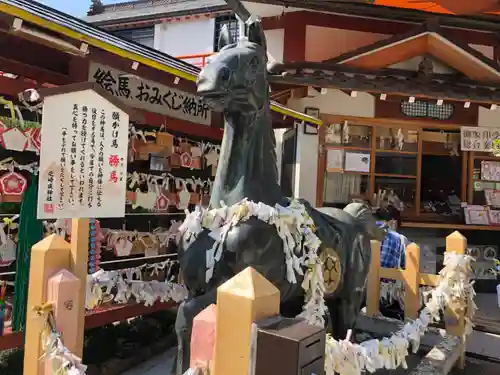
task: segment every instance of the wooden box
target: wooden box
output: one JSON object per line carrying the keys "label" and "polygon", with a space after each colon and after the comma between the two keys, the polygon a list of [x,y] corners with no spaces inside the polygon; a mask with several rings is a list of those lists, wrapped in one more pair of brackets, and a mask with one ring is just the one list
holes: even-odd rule
{"label": "wooden box", "polygon": [[256,355],[255,374],[262,375],[324,375],[325,351],[325,346],[326,334],[325,329],[310,325],[306,323],[301,319],[294,319],[279,317],[274,317],[258,323],[257,348]]}

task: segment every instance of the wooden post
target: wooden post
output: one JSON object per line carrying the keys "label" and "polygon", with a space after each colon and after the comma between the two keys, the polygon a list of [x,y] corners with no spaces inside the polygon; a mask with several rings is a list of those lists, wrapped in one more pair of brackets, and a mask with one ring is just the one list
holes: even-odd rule
{"label": "wooden post", "polygon": [[381,265],[380,264],[380,260],[381,242],[372,239],[371,244],[371,259],[367,287],[367,301],[366,299],[367,307],[367,315],[372,316],[377,315],[379,311],[380,299],[380,273],[379,273]]}
{"label": "wooden post", "polygon": [[211,304],[211,305],[198,314],[194,319],[193,324],[190,347],[190,368],[194,368],[199,363],[203,363],[209,366],[213,366],[213,361],[215,341],[216,321],[216,304]]}
{"label": "wooden post", "polygon": [[[71,266],[70,270],[80,281],[82,286],[86,285],[88,273],[88,261],[89,239],[89,219],[72,219],[71,242],[70,262]],[[83,354],[84,329],[85,323],[85,297],[86,287],[80,287],[79,291],[74,301],[82,308],[78,308],[77,339],[77,345],[74,349],[73,354],[82,358]]]}
{"label": "wooden post", "polygon": [[46,323],[43,319],[36,316],[33,312],[33,308],[43,305],[46,301],[46,297],[48,281],[50,277],[60,270],[69,268],[70,262],[70,244],[64,240],[61,236],[55,235],[50,235],[33,246],[31,250],[31,255],[28,296],[24,354],[24,375],[42,375],[44,368],[43,363],[39,360],[42,354],[42,348],[41,335]]}
{"label": "wooden post", "polygon": [[255,270],[248,267],[218,288],[217,293],[216,334],[215,352],[213,368],[215,375],[247,375],[249,370],[252,323],[270,317],[279,315],[280,299],[280,294],[278,289]]}
{"label": "wooden post", "polygon": [[[446,330],[448,333],[459,337],[461,341],[461,353],[459,362],[459,366],[462,370],[465,366],[465,353],[466,349],[464,336],[465,330],[465,310],[458,301],[445,307],[445,318]],[[456,231],[446,237],[446,252],[454,252],[458,254],[465,254],[467,246],[467,240],[460,232]]]}
{"label": "wooden post", "polygon": [[[53,305],[54,316],[57,330],[61,333],[63,343],[70,352],[74,353],[75,349],[79,347],[77,335],[78,329],[78,317],[80,309],[84,311],[84,306],[79,305],[76,298],[79,294],[81,287],[81,281],[69,271],[65,269],[63,269],[49,279],[47,290],[47,301]],[[56,369],[55,366],[60,366],[60,363],[55,363],[49,358],[45,358],[45,375],[52,375]]]}
{"label": "wooden post", "polygon": [[412,243],[406,247],[406,254],[405,269],[403,273],[405,294],[404,299],[404,310],[405,318],[416,319],[420,308],[420,296],[419,292],[420,270],[420,248],[416,243]]}

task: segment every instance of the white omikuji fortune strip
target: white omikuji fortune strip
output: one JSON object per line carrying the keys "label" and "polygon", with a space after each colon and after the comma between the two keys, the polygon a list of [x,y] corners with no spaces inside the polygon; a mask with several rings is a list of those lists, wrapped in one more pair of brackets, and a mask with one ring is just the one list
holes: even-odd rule
{"label": "white omikuji fortune strip", "polygon": [[[302,286],[306,293],[306,300],[300,317],[304,318],[310,325],[325,326],[324,316],[328,311],[323,299],[325,289],[322,265],[317,253],[321,243],[320,239],[313,232],[314,224],[303,205],[293,200],[288,207],[277,205],[273,207],[260,203],[254,203],[246,199],[230,207],[223,205],[220,209],[204,210],[198,208],[191,213],[186,210],[186,219],[179,229],[191,243],[203,229],[210,230],[210,235],[215,241],[213,247],[207,250],[206,268],[206,282],[212,278],[215,264],[221,259],[223,244],[229,230],[239,222],[255,217],[267,223],[275,226],[283,242],[287,271],[287,278],[290,283],[297,283],[296,274],[303,275],[303,269],[307,269]],[[417,319],[406,324],[403,329],[390,337],[379,340],[371,340],[358,344],[352,343],[349,338],[342,340],[335,340],[328,334],[326,342],[325,370],[327,375],[360,375],[363,371],[374,372],[378,369],[394,369],[400,366],[407,368],[406,357],[411,346],[414,353],[418,350],[421,337],[431,322],[439,320],[439,314],[448,303],[459,301],[467,306],[466,327],[466,334],[472,333],[472,317],[476,308],[473,300],[475,294],[470,278],[472,256],[446,253],[439,285],[431,291],[424,308]],[[303,238],[305,243],[305,250],[301,254],[300,245]]]}
{"label": "white omikuji fortune strip", "polygon": [[[133,268],[109,271],[100,270],[92,274],[87,276],[86,309],[92,309],[98,306],[101,302],[104,296],[110,296],[114,302],[121,303],[127,303],[133,296],[137,303],[144,303],[145,306],[152,306],[156,301],[165,302],[172,300],[178,303],[186,299],[188,295],[188,291],[184,285],[172,282],[173,277],[169,280],[161,282],[156,280],[150,281],[145,281],[141,280],[142,270],[147,269],[151,271],[151,275],[157,274],[161,271],[167,269],[167,276],[171,266],[178,261],[165,260],[167,261],[150,264],[146,264]],[[111,292],[116,286],[116,292],[113,296]]]}
{"label": "white omikuji fortune strip", "polygon": [[[321,262],[317,253],[321,242],[313,231],[314,224],[303,205],[293,200],[287,208],[278,204],[274,207],[269,206],[262,203],[255,203],[246,199],[230,207],[223,204],[221,208],[209,210],[203,210],[199,207],[193,212],[186,212],[186,219],[179,229],[181,233],[186,234],[185,238],[192,242],[203,229],[210,229],[210,235],[215,241],[214,245],[206,253],[206,283],[212,278],[215,264],[221,259],[224,241],[230,229],[240,222],[254,217],[276,227],[278,234],[283,242],[283,248],[287,269],[287,280],[291,283],[297,283],[296,274],[304,275],[303,269],[307,269],[302,285],[306,293],[306,300],[301,316],[310,324],[324,326],[324,316],[328,311],[323,298],[325,289]],[[304,250],[300,249],[304,239]]]}
{"label": "white omikuji fortune strip", "polygon": [[50,332],[47,336],[43,338],[43,351],[44,353],[41,359],[51,359],[54,366],[54,374],[63,375],[86,375],[87,366],[81,363],[81,359],[69,351],[62,341],[60,333],[56,332]]}

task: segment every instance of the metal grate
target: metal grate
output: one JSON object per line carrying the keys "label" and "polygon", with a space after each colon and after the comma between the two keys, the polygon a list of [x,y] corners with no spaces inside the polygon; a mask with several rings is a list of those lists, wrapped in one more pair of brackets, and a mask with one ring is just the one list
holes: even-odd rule
{"label": "metal grate", "polygon": [[437,104],[420,101],[416,101],[412,103],[405,101],[401,101],[401,112],[406,116],[414,118],[430,118],[438,120],[446,120],[450,119],[454,112],[454,106],[451,104],[447,104],[437,105]]}
{"label": "metal grate", "polygon": [[445,120],[450,119],[454,112],[454,106],[451,104],[443,104],[439,106],[435,104],[431,103],[428,103],[428,107],[427,116],[430,118],[440,120]]}
{"label": "metal grate", "polygon": [[121,30],[115,31],[114,34],[118,36],[133,42],[139,43],[150,48],[154,48],[154,27],[148,27],[146,28],[140,28]]}
{"label": "metal grate", "polygon": [[220,16],[215,18],[214,41],[214,52],[218,52],[218,41],[221,30],[224,25],[227,25],[228,28],[233,40],[238,40],[239,36],[239,30],[238,21],[235,15],[226,15]]}

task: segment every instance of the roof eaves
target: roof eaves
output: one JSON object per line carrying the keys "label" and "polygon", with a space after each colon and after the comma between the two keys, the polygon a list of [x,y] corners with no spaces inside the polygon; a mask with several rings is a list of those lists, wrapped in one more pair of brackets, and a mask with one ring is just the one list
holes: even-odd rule
{"label": "roof eaves", "polygon": [[[190,81],[195,82],[200,69],[188,63],[184,62],[162,52],[116,36],[74,17],[39,3],[26,0],[1,0],[0,5],[0,11],[72,38],[83,41],[117,55],[139,62],[156,69],[164,71]],[[314,124],[321,125],[321,120],[300,113],[287,108],[275,102],[271,102],[271,110]]]}
{"label": "roof eaves", "polygon": [[201,8],[193,10],[186,10],[175,12],[149,13],[142,15],[136,15],[120,18],[115,17],[115,14],[111,13],[107,13],[99,14],[99,16],[110,16],[106,19],[100,19],[94,16],[85,17],[85,21],[97,26],[106,26],[137,21],[149,21],[154,22],[161,19],[167,18],[210,13],[214,13],[231,10],[226,6],[213,6],[215,7]]}
{"label": "roof eaves", "polygon": [[443,28],[441,28],[434,20],[425,23],[413,29],[406,33],[398,34],[346,53],[331,59],[323,61],[324,63],[335,64],[340,64],[369,53],[372,51],[393,45],[399,42],[403,42],[420,35],[433,33],[453,44],[457,47],[497,72],[500,72],[500,64],[489,58],[468,45],[468,44],[449,36]]}
{"label": "roof eaves", "polygon": [[426,23],[410,30],[408,32],[391,36],[391,37],[380,40],[373,43],[348,52],[335,57],[335,58],[328,59],[323,61],[325,63],[330,63],[332,64],[341,63],[354,57],[365,54],[371,51],[385,47],[417,36],[424,33],[429,32],[428,23]]}
{"label": "roof eaves", "polygon": [[83,41],[107,51],[159,69],[188,80],[195,81],[197,72],[191,64],[182,61],[162,52],[116,36],[76,18],[36,2],[24,0],[3,0],[0,3],[0,11],[33,23],[71,38]]}

